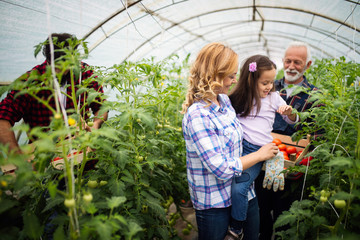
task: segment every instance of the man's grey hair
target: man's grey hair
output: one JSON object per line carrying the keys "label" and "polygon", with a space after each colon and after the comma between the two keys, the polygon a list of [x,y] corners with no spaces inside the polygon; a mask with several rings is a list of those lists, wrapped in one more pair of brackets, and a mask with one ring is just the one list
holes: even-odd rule
{"label": "man's grey hair", "polygon": [[306,64],[311,60],[311,53],[309,45],[307,43],[298,41],[292,41],[294,42],[290,42],[287,47],[285,51],[286,54],[286,52],[289,48],[296,47],[305,47],[307,51],[307,55]]}

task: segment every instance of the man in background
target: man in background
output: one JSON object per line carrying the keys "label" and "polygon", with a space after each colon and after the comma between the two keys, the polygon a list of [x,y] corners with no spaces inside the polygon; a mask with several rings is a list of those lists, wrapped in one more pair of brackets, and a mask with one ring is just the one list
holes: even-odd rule
{"label": "man in background", "polygon": [[[52,109],[56,109],[55,99],[51,90],[39,90],[41,91],[36,92],[36,97],[32,96],[28,93],[16,96],[17,90],[11,90],[0,104],[0,144],[9,145],[10,150],[14,150],[20,152],[19,146],[16,140],[15,135],[11,128],[14,124],[22,119],[32,128],[39,126],[47,128],[55,114],[39,100],[46,100]],[[54,49],[54,62],[55,66],[60,66],[55,68],[55,72],[63,71],[62,77],[59,81],[62,93],[59,100],[64,107],[68,110],[74,109],[74,104],[71,98],[65,94],[71,95],[71,79],[69,66],[67,70],[59,67],[64,65],[65,55],[71,50],[72,46],[71,42],[77,42],[76,36],[66,33],[52,33],[51,37]],[[38,82],[40,87],[46,81],[52,81],[41,77],[50,67],[52,62],[51,57],[51,49],[49,37],[43,46],[42,51],[46,59],[42,64],[36,66],[22,76],[21,79],[28,81],[31,77],[31,81]],[[95,117],[94,123],[92,128],[96,129],[100,128],[101,124],[107,119],[107,112],[99,116],[100,105],[101,98],[95,98],[97,99],[84,107],[86,113],[91,109]],[[75,84],[79,84],[79,79],[83,81],[93,76],[93,72],[86,63],[80,62],[81,74],[73,74]],[[103,93],[102,87],[98,85],[97,81],[93,80],[87,86],[88,90],[93,89],[99,93]],[[83,93],[79,102],[81,107],[87,95]],[[33,79],[34,74],[38,79]],[[89,130],[89,126],[84,126]],[[78,89],[75,86],[75,91]]]}

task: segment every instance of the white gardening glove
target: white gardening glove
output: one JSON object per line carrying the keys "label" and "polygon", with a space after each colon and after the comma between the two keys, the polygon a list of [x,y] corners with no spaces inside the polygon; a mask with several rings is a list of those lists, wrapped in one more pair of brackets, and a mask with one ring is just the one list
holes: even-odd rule
{"label": "white gardening glove", "polygon": [[266,188],[270,190],[272,185],[275,193],[278,189],[283,190],[284,190],[284,186],[285,184],[284,179],[284,175],[285,174],[281,173],[284,169],[284,158],[283,153],[279,151],[277,155],[274,157],[270,159],[265,162],[265,176],[263,182],[263,188]]}

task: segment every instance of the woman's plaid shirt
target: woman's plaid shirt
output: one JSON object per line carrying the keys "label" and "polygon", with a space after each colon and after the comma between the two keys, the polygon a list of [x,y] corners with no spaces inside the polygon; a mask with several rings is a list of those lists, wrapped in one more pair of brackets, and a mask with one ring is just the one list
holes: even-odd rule
{"label": "woman's plaid shirt", "polygon": [[187,175],[191,198],[195,209],[200,210],[212,208],[221,208],[231,206],[231,184],[234,173],[242,173],[242,164],[240,160],[242,153],[242,128],[228,97],[223,94],[219,94],[218,99],[220,106],[213,103],[207,107],[208,104],[203,101],[196,102],[191,105],[184,116],[182,126],[186,144],[187,156]]}

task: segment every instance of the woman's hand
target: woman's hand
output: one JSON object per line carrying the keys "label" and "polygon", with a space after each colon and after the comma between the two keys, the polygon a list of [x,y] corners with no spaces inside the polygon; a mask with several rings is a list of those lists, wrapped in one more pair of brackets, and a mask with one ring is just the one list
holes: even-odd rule
{"label": "woman's hand", "polygon": [[264,161],[276,156],[276,155],[279,151],[279,150],[275,143],[268,143],[260,148],[256,153],[259,154],[260,158],[263,162]]}
{"label": "woman's hand", "polygon": [[259,162],[261,162],[269,159],[275,156],[279,151],[278,147],[274,144],[276,143],[268,143],[262,147],[257,151],[241,157],[240,158],[241,161],[243,166],[243,170],[245,170]]}

